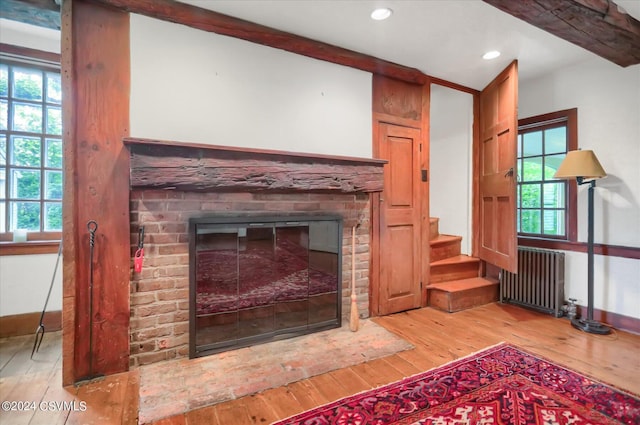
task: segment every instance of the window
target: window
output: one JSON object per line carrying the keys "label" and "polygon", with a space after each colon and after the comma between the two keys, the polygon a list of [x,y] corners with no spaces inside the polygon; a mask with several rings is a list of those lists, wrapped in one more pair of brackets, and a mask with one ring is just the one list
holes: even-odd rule
{"label": "window", "polygon": [[31,62],[21,62],[0,58],[0,233],[13,232],[17,229],[24,229],[30,232],[60,232],[62,228],[62,198],[63,192],[61,82],[59,67],[35,65]]}
{"label": "window", "polygon": [[576,192],[575,183],[552,178],[568,150],[575,150],[577,146],[577,109],[572,109],[520,120],[517,144],[517,174],[518,178],[517,195],[517,228],[519,236],[574,241],[576,237],[576,220],[575,216]]}

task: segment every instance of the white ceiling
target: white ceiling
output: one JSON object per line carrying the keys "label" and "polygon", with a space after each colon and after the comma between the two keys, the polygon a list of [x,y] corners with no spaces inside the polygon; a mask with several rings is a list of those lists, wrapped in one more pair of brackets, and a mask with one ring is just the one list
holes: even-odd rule
{"label": "white ceiling", "polygon": [[[426,74],[480,90],[496,75],[514,59],[519,60],[519,77],[522,82],[554,69],[598,56],[509,15],[479,0],[181,0],[183,2],[309,38],[338,46],[418,69]],[[387,21],[372,21],[369,16],[373,9],[382,6],[391,8],[394,13]],[[636,18],[640,17],[640,0],[615,0],[619,5]],[[485,62],[481,57],[488,50],[502,51],[500,58]]]}

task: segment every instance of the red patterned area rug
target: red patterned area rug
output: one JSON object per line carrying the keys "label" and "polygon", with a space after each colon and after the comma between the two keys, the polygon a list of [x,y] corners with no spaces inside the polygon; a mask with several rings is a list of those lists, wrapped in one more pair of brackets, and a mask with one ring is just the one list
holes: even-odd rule
{"label": "red patterned area rug", "polygon": [[619,390],[507,344],[504,343],[437,368],[376,389],[348,397],[275,423],[279,425],[290,424],[320,425],[331,424],[347,425],[428,424],[438,425],[491,424],[581,425],[586,424],[640,424],[640,397]]}

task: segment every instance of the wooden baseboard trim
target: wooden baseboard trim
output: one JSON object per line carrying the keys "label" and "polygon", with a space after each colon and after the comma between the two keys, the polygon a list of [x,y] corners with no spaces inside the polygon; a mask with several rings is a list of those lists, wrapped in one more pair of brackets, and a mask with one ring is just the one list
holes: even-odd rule
{"label": "wooden baseboard trim", "polygon": [[[523,246],[546,249],[554,249],[587,253],[587,243],[579,242],[559,241],[531,238],[518,237],[518,246]],[[600,244],[594,244],[594,255],[612,256],[635,259],[640,259],[640,247],[620,246],[616,245]]]}
{"label": "wooden baseboard trim", "polygon": [[[593,319],[595,320],[608,325],[616,329],[625,331],[640,335],[640,319],[606,311],[594,309]],[[587,317],[587,306],[579,306],[578,311],[581,317]]]}
{"label": "wooden baseboard trim", "polygon": [[[0,317],[0,338],[10,337],[23,335],[34,334],[38,328],[41,312],[34,312],[32,313],[27,313]],[[43,320],[43,324],[46,332],[61,330],[62,315],[62,311],[50,311],[45,313]]]}

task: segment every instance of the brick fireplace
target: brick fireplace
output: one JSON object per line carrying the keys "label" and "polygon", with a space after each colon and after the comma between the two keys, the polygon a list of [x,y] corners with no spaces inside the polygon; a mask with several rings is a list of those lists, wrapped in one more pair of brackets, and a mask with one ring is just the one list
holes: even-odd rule
{"label": "brick fireplace", "polygon": [[328,214],[342,217],[342,318],[348,320],[351,290],[351,229],[357,223],[355,246],[355,279],[358,308],[361,318],[369,315],[369,265],[370,206],[369,193],[382,190],[382,161],[375,160],[240,149],[205,145],[190,145],[128,138],[125,142],[131,153],[131,183],[130,200],[132,257],[138,242],[138,230],[144,225],[145,237],[143,270],[139,273],[131,273],[130,367],[189,356],[189,219],[218,213],[226,215]]}

